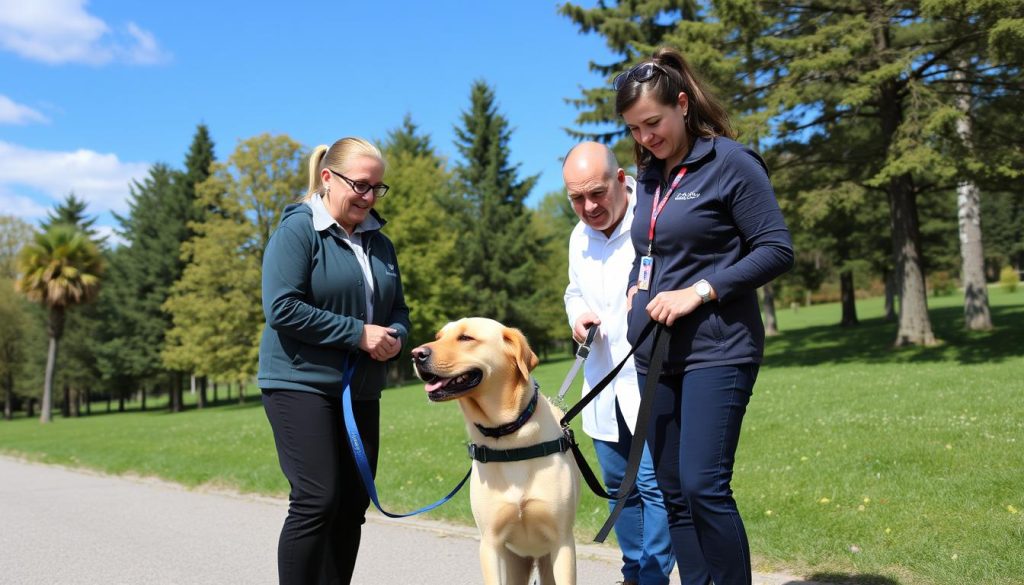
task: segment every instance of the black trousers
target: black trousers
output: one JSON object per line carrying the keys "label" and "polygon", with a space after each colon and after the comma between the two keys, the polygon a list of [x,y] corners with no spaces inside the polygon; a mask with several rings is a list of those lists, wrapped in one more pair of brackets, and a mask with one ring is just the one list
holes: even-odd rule
{"label": "black trousers", "polygon": [[[278,571],[280,585],[350,584],[355,564],[369,498],[361,481],[347,442],[340,400],[311,392],[263,389],[262,398],[266,413],[272,428],[281,468],[291,487],[289,511],[280,535],[278,549]],[[376,472],[379,444],[379,400],[353,401],[354,414],[372,470]]]}

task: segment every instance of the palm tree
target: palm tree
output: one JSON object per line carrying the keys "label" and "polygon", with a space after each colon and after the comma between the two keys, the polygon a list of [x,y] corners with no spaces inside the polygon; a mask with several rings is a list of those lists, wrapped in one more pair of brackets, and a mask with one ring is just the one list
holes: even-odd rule
{"label": "palm tree", "polygon": [[98,294],[103,263],[99,250],[84,232],[71,225],[59,224],[35,236],[33,241],[23,247],[18,256],[18,267],[21,275],[14,287],[30,300],[39,302],[48,310],[48,326],[49,345],[45,376],[41,423],[47,423],[51,420],[52,391],[58,342],[62,336],[66,310],[76,305],[91,301]]}

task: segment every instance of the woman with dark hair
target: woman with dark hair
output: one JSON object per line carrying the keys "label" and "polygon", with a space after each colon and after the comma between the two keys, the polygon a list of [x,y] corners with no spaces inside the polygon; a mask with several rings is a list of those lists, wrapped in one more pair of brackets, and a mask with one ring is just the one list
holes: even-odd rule
{"label": "woman with dark hair", "polygon": [[[793,263],[792,243],[761,156],[736,142],[725,110],[698,79],[679,52],[665,48],[615,78],[616,107],[634,139],[639,188],[631,236],[637,255],[629,282],[629,340],[633,344],[649,318],[669,327],[673,338],[657,387],[648,440],[669,517],[670,530],[683,585],[735,585],[752,583],[747,537],[730,486],[741,425],[763,355],[764,333],[755,289],[787,271]],[[640,387],[644,387],[652,350],[649,340],[635,354]]]}

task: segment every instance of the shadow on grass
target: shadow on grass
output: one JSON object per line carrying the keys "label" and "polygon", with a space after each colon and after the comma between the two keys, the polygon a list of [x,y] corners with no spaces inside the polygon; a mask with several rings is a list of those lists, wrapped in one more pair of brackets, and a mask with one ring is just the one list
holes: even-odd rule
{"label": "shadow on grass", "polygon": [[916,347],[892,348],[898,325],[880,318],[862,320],[858,326],[846,327],[835,325],[809,327],[782,333],[769,339],[766,344],[765,363],[770,367],[802,366],[823,364],[866,363],[921,363],[954,361],[963,364],[990,363],[1024,355],[1024,305],[992,307],[992,318],[996,328],[987,332],[967,332],[963,326],[963,309],[959,307],[936,308],[929,311],[934,333],[942,342],[934,347]]}
{"label": "shadow on grass", "polygon": [[[809,576],[808,579],[815,583],[824,583],[848,585],[900,585],[900,582],[888,577],[878,575],[862,574],[855,575],[840,573],[829,573],[816,573]],[[803,581],[789,581],[783,585],[800,585],[807,582]]]}

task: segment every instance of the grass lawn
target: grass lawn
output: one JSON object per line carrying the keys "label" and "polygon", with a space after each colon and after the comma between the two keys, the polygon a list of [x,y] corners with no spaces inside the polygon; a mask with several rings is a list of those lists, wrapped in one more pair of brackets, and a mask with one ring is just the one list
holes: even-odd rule
{"label": "grass lawn", "polygon": [[[933,327],[944,343],[935,348],[890,349],[896,326],[882,320],[881,299],[858,301],[860,327],[838,328],[839,306],[825,305],[778,312],[782,335],[769,340],[766,357],[744,425],[733,488],[746,522],[756,569],[794,572],[820,581],[848,581],[860,584],[1012,584],[1024,580],[1024,292],[1006,293],[994,287],[991,299],[995,331],[969,334],[962,329],[962,300],[955,296],[929,299]],[[108,472],[158,476],[192,486],[213,486],[280,496],[288,489],[277,465],[270,429],[258,401],[251,394],[248,403],[169,414],[163,411],[99,414],[72,420],[58,418],[48,427],[23,418],[0,423],[0,452],[46,462],[89,467]],[[470,463],[465,454],[465,430],[457,405],[428,403],[419,384],[386,391],[382,404],[382,449],[378,488],[385,509],[406,512],[440,498],[462,477]],[[589,542],[607,515],[607,503],[586,492],[578,513],[577,536]],[[572,361],[565,358],[544,363],[535,373],[544,391],[553,395]],[[429,515],[434,518],[473,524],[466,491]],[[581,440],[591,461],[596,461],[589,440]]]}

